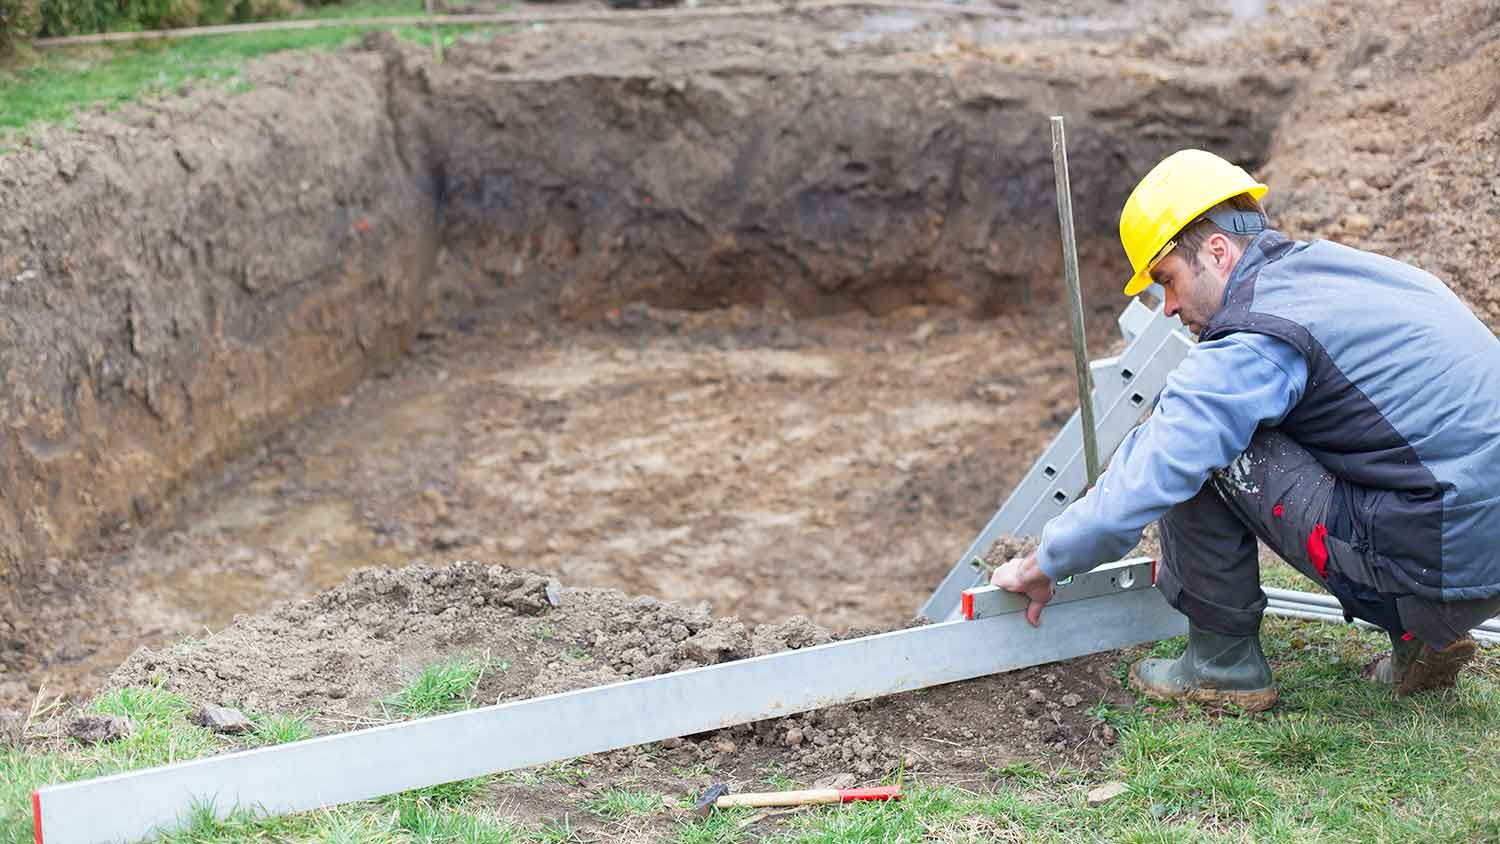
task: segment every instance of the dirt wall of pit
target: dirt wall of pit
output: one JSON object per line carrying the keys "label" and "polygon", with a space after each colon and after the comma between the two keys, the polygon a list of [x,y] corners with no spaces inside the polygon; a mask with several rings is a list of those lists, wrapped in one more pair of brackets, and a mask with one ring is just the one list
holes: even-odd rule
{"label": "dirt wall of pit", "polygon": [[[119,118],[91,117],[78,132],[51,130],[0,163],[0,374],[6,389],[0,451],[0,569],[13,588],[104,529],[151,520],[208,471],[401,353],[438,296],[491,305],[493,314],[586,319],[630,300],[690,309],[743,301],[782,305],[804,315],[856,307],[878,312],[922,300],[993,314],[1027,300],[1032,276],[1056,277],[1059,265],[1048,115],[1069,114],[1075,212],[1085,261],[1111,289],[1125,273],[1115,240],[1115,217],[1135,178],[1170,149],[1203,145],[1252,164],[1262,157],[1291,86],[1259,75],[1193,73],[1191,82],[1122,72],[1113,64],[1057,76],[980,61],[803,63],[769,54],[752,64],[663,63],[671,72],[635,69],[629,48],[618,49],[615,64],[516,74],[499,44],[463,46],[436,66],[422,52],[377,35],[363,48],[308,62],[289,59],[261,67],[248,94],[163,101]],[[643,54],[658,46],[625,40]]]}
{"label": "dirt wall of pit", "polygon": [[186,98],[134,109],[122,119],[88,116],[78,131],[41,132],[24,152],[0,158],[0,412],[0,569],[13,586],[102,529],[143,520],[183,490],[188,481],[401,353],[424,305],[437,241],[436,210],[424,151],[405,148],[389,112],[383,61],[366,52],[321,59],[315,70],[268,66],[254,89],[237,97]]}
{"label": "dirt wall of pit", "polygon": [[555,303],[563,318],[588,319],[633,300],[667,308],[699,308],[741,303],[776,305],[802,316],[858,308],[880,313],[913,303],[944,304],[986,316],[1021,306],[1061,275],[1049,115],[1068,114],[1071,176],[1082,258],[1099,290],[1113,293],[1129,272],[1116,238],[1119,211],[1139,175],[1171,150],[1200,145],[1253,164],[1262,158],[1292,85],[1257,75],[1198,73],[1189,82],[1105,71],[1065,79],[973,60],[936,64],[860,61],[807,63],[770,53],[757,65],[709,63],[663,71],[635,70],[626,58],[584,73],[526,75],[509,72],[511,63],[469,46],[452,65],[422,73],[444,177],[444,240],[471,291],[514,301]]}

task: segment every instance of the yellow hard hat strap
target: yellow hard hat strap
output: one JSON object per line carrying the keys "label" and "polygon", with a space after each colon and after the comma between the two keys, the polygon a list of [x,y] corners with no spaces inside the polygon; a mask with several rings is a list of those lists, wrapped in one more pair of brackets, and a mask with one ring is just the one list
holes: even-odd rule
{"label": "yellow hard hat strap", "polygon": [[1159,263],[1167,257],[1177,246],[1177,241],[1174,239],[1168,241],[1162,249],[1151,259],[1146,264],[1142,272],[1147,275],[1151,274]]}

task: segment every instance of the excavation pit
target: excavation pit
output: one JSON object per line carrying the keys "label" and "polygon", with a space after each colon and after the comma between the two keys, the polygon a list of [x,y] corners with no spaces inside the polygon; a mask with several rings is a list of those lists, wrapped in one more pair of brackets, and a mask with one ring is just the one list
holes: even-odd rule
{"label": "excavation pit", "polygon": [[[482,700],[512,699],[901,626],[1074,407],[1063,317],[1047,117],[1066,116],[1095,355],[1107,352],[1125,270],[1114,236],[1115,213],[1135,178],[1170,149],[1202,145],[1253,166],[1273,184],[1273,217],[1294,236],[1332,236],[1436,270],[1494,326],[1495,216],[1484,214],[1494,175],[1494,10],[1487,4],[1388,4],[1376,38],[1337,4],[1287,12],[1253,31],[1209,5],[1085,3],[1017,5],[1013,20],[954,21],[885,10],[656,28],[620,25],[518,32],[450,50],[443,66],[386,38],[316,60],[278,57],[247,72],[248,94],[201,91],[47,133],[0,161],[0,359],[8,424],[0,441],[0,708],[29,706],[39,685],[80,699],[102,685],[162,684],[200,703],[236,703],[258,712],[312,712],[317,731],[343,730],[384,717],[379,701],[433,660],[486,653],[510,667],[485,676]],[[1118,685],[1119,654],[1105,654],[908,695],[608,754],[487,784],[484,800],[528,823],[569,817],[583,836],[669,838],[670,817],[627,831],[578,814],[580,794],[608,786],[686,795],[724,778],[759,785],[773,768],[796,779],[872,780],[891,771],[978,788],[1058,765],[1090,771],[1114,752],[1108,714],[1135,705]]]}
{"label": "excavation pit", "polygon": [[[456,653],[488,653],[512,666],[478,690],[487,700],[533,696],[904,624],[1071,411],[1076,397],[1059,299],[1060,260],[1048,117],[1067,115],[1076,213],[1097,352],[1113,344],[1125,265],[1114,234],[1117,212],[1137,176],[1174,148],[1204,145],[1252,165],[1264,157],[1292,84],[1262,75],[1200,69],[1170,79],[1080,54],[1045,71],[1030,53],[970,43],[934,51],[930,30],[898,51],[880,38],[838,56],[755,24],[694,39],[603,29],[582,58],[575,43],[524,35],[450,50],[443,66],[384,36],[313,65],[288,58],[267,63],[250,94],[154,104],[114,137],[91,126],[0,164],[5,215],[4,366],[12,392],[1,525],[7,592],[0,706],[27,706],[39,688],[81,697],[108,683],[160,683],[207,703],[318,713],[325,732],[369,717],[413,669]],[[677,765],[754,773],[769,760],[866,779],[904,765],[979,773],[1021,758],[1093,766],[1115,739],[1088,707],[1127,704],[1109,654],[912,697],[748,727],[663,748]],[[564,606],[546,611],[522,571],[566,584]],[[639,752],[622,752],[597,763],[613,778],[641,775]],[[1007,710],[1025,727],[985,720]]]}

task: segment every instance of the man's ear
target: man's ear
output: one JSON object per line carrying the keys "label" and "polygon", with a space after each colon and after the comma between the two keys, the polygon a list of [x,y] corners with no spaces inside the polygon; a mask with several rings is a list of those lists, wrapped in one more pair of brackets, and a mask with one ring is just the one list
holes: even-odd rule
{"label": "man's ear", "polygon": [[1221,233],[1216,232],[1210,235],[1205,244],[1216,270],[1227,276],[1234,263],[1235,255],[1234,245],[1228,237]]}

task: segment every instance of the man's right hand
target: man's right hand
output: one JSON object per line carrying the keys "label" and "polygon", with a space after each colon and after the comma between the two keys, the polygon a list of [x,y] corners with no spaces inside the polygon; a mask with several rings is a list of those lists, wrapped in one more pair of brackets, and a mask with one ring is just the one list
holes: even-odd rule
{"label": "man's right hand", "polygon": [[1030,600],[1026,613],[1027,620],[1034,628],[1040,625],[1042,610],[1055,594],[1053,583],[1041,569],[1034,552],[1024,558],[1015,558],[996,569],[991,578],[991,585],[1012,592],[1023,594]]}

